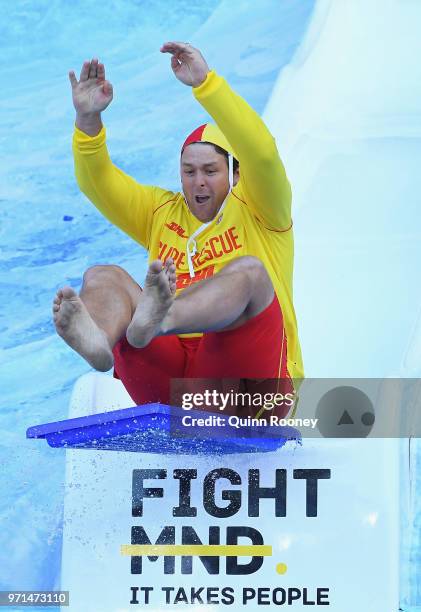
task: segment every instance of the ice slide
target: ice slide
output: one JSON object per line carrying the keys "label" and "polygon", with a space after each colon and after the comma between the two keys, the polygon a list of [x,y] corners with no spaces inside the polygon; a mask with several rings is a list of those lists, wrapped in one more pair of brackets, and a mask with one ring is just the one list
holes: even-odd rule
{"label": "ice slide", "polygon": [[[399,476],[399,456],[408,451],[403,441],[379,439],[304,440],[302,446],[292,445],[269,455],[217,457],[163,456],[67,450],[66,488],[61,586],[73,594],[70,610],[114,612],[138,608],[130,602],[130,586],[152,586],[150,610],[174,610],[183,606],[163,601],[162,586],[178,588],[236,585],[236,600],[229,609],[243,609],[242,588],[307,587],[309,600],[322,587],[329,588],[332,611],[396,612],[399,608],[399,499],[406,498],[405,477]],[[414,88],[420,88],[418,35],[421,9],[416,2],[383,2],[380,13],[378,2],[319,1],[307,37],[292,63],[281,73],[264,116],[276,136],[294,188],[296,245],[296,304],[308,377],[417,375],[415,357],[420,351],[415,322],[420,305],[419,285],[413,282],[419,246],[414,232],[419,214],[415,206],[419,172],[415,172],[419,156],[419,116],[414,113]],[[175,557],[175,573],[164,574],[163,559],[153,562],[143,559],[143,575],[130,573],[130,559],[120,554],[120,545],[130,544],[132,526],[143,526],[154,543],[164,525],[175,525],[176,531],[188,523],[206,542],[208,525],[220,526],[224,538],[226,526],[254,525],[272,547],[272,556],[255,575],[225,576],[225,561],[220,563],[220,575],[209,574],[200,560],[193,558],[193,574],[180,573],[180,559]],[[172,508],[178,506],[178,490],[171,476],[174,469],[196,468],[198,485],[212,469],[230,466],[246,483],[248,469],[261,469],[262,486],[273,486],[275,467],[287,469],[288,505],[286,518],[275,519],[273,500],[267,501],[260,519],[247,517],[246,497],[238,512],[229,519],[214,519],[205,513],[200,487],[192,487],[192,503],[197,509],[197,518],[172,517]],[[76,383],[69,416],[128,406],[131,402],[118,382],[104,376],[88,375]],[[144,518],[132,517],[132,472],[145,469],[167,469],[168,479],[144,485],[163,488],[164,500],[144,499]],[[293,469],[330,468],[332,479],[319,482],[318,517],[306,517],[304,491],[292,477]],[[404,45],[393,33],[406,31]],[[294,603],[295,609],[307,609],[302,599]],[[249,609],[255,609],[256,600],[249,601]],[[206,610],[212,606],[198,605],[195,609]]]}
{"label": "ice slide", "polygon": [[[207,602],[193,606],[182,597],[191,597],[191,589],[204,588],[210,601],[221,603],[216,609],[253,610],[267,602],[276,609],[290,598],[295,609],[318,609],[328,601],[332,610],[347,612],[363,609],[372,612],[399,611],[399,441],[380,439],[318,439],[303,439],[302,447],[293,441],[271,453],[200,455],[184,454],[182,443],[178,455],[157,454],[67,449],[61,587],[71,593],[70,610],[118,612],[144,607],[152,610],[176,610],[187,607],[203,611],[211,609]],[[143,555],[141,565],[121,553],[121,546],[146,543],[131,530],[142,528],[151,543],[163,544],[163,529],[175,529],[175,542],[180,543],[180,533],[192,526],[202,543],[208,544],[209,528],[220,529],[217,544],[229,544],[230,530],[239,529],[239,544],[249,546],[238,558],[238,564],[249,565],[252,553],[250,527],[262,537],[253,542],[268,547],[261,568],[250,574],[235,567],[228,571],[227,558],[222,552],[218,565],[211,574],[202,564],[203,557],[192,556],[191,574],[188,563],[175,556],[165,569],[163,558],[154,561]],[[76,383],[71,404],[71,419],[92,412],[129,406],[130,400],[120,383],[105,375],[87,374]],[[274,499],[260,500],[259,517],[250,517],[250,500],[254,497],[247,485],[251,470],[259,472],[259,486],[282,489],[282,482],[276,480],[276,470],[285,470],[285,514],[276,515]],[[226,508],[231,491],[241,492],[241,502],[234,514],[211,514],[212,494],[204,483],[213,470],[231,470],[221,473],[215,489],[215,505]],[[182,502],[176,471],[195,469],[187,505],[196,508],[195,513],[174,511]],[[309,491],[298,475],[315,471],[319,474],[316,506],[310,507]],[[143,513],[132,512],[132,501],[139,496],[143,498]],[[133,482],[142,470],[151,470],[140,485]],[[157,495],[139,494],[141,487],[159,489]],[[147,607],[141,587],[151,587]],[[133,598],[132,587],[139,589]],[[188,547],[185,560],[193,549]]]}

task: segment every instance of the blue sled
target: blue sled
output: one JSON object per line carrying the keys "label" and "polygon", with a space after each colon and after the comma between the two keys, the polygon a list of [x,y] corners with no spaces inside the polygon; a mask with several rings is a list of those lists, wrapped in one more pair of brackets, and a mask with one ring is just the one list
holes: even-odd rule
{"label": "blue sled", "polygon": [[[150,404],[89,415],[30,427],[26,433],[27,438],[45,438],[50,446],[56,448],[73,448],[167,454],[220,455],[239,453],[254,453],[275,451],[291,440],[301,443],[301,435],[299,431],[291,427],[251,426],[235,427],[229,423],[229,416],[194,410],[187,411],[182,408],[159,404]],[[186,426],[182,420],[187,415],[193,418],[205,419],[211,417],[219,419],[219,425],[209,426]]]}

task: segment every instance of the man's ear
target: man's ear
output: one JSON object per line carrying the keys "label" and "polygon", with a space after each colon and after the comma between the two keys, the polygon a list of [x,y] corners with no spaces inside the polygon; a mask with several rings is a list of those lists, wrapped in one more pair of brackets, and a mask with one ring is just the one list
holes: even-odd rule
{"label": "man's ear", "polygon": [[240,178],[240,171],[238,167],[234,172],[233,175],[233,186],[235,186],[238,182]]}

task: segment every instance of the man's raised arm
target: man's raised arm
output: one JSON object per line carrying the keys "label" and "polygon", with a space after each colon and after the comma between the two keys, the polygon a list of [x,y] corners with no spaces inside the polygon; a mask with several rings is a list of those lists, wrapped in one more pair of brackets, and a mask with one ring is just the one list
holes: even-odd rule
{"label": "man's raised arm", "polygon": [[76,126],[73,143],[76,179],[81,190],[92,202],[111,222],[144,246],[148,247],[153,211],[161,202],[173,195],[160,188],[142,185],[116,167],[110,160],[105,141],[105,130],[102,124],[101,113],[112,102],[113,92],[111,83],[106,80],[104,65],[95,59],[84,62],[78,81],[73,71],[68,72],[72,90],[73,103],[76,111]]}
{"label": "man's raised arm", "polygon": [[213,118],[233,148],[240,165],[241,184],[248,203],[252,206],[255,213],[270,229],[281,231],[291,228],[291,189],[273,137],[259,115],[237,94],[231,89],[226,81],[209,68],[200,51],[187,43],[169,42],[162,45],[161,52],[172,53],[171,66],[175,75],[182,83],[192,86],[195,97]]}

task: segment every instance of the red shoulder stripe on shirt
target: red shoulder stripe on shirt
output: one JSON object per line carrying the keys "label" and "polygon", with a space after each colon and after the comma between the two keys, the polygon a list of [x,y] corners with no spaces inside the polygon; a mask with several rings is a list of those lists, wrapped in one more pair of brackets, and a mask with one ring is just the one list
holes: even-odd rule
{"label": "red shoulder stripe on shirt", "polygon": [[[276,230],[272,228],[263,225],[262,221],[255,215],[254,215],[257,221],[262,224],[264,228],[270,231],[277,233],[283,233],[290,230],[293,224],[292,219],[290,225],[288,228],[281,230]],[[248,206],[247,202],[246,202],[240,198],[232,191],[231,192],[233,196],[237,199],[248,207]]]}
{"label": "red shoulder stripe on shirt", "polygon": [[171,202],[177,201],[176,200],[176,198],[172,198],[158,206],[153,212],[153,215],[162,207],[167,204]]}

